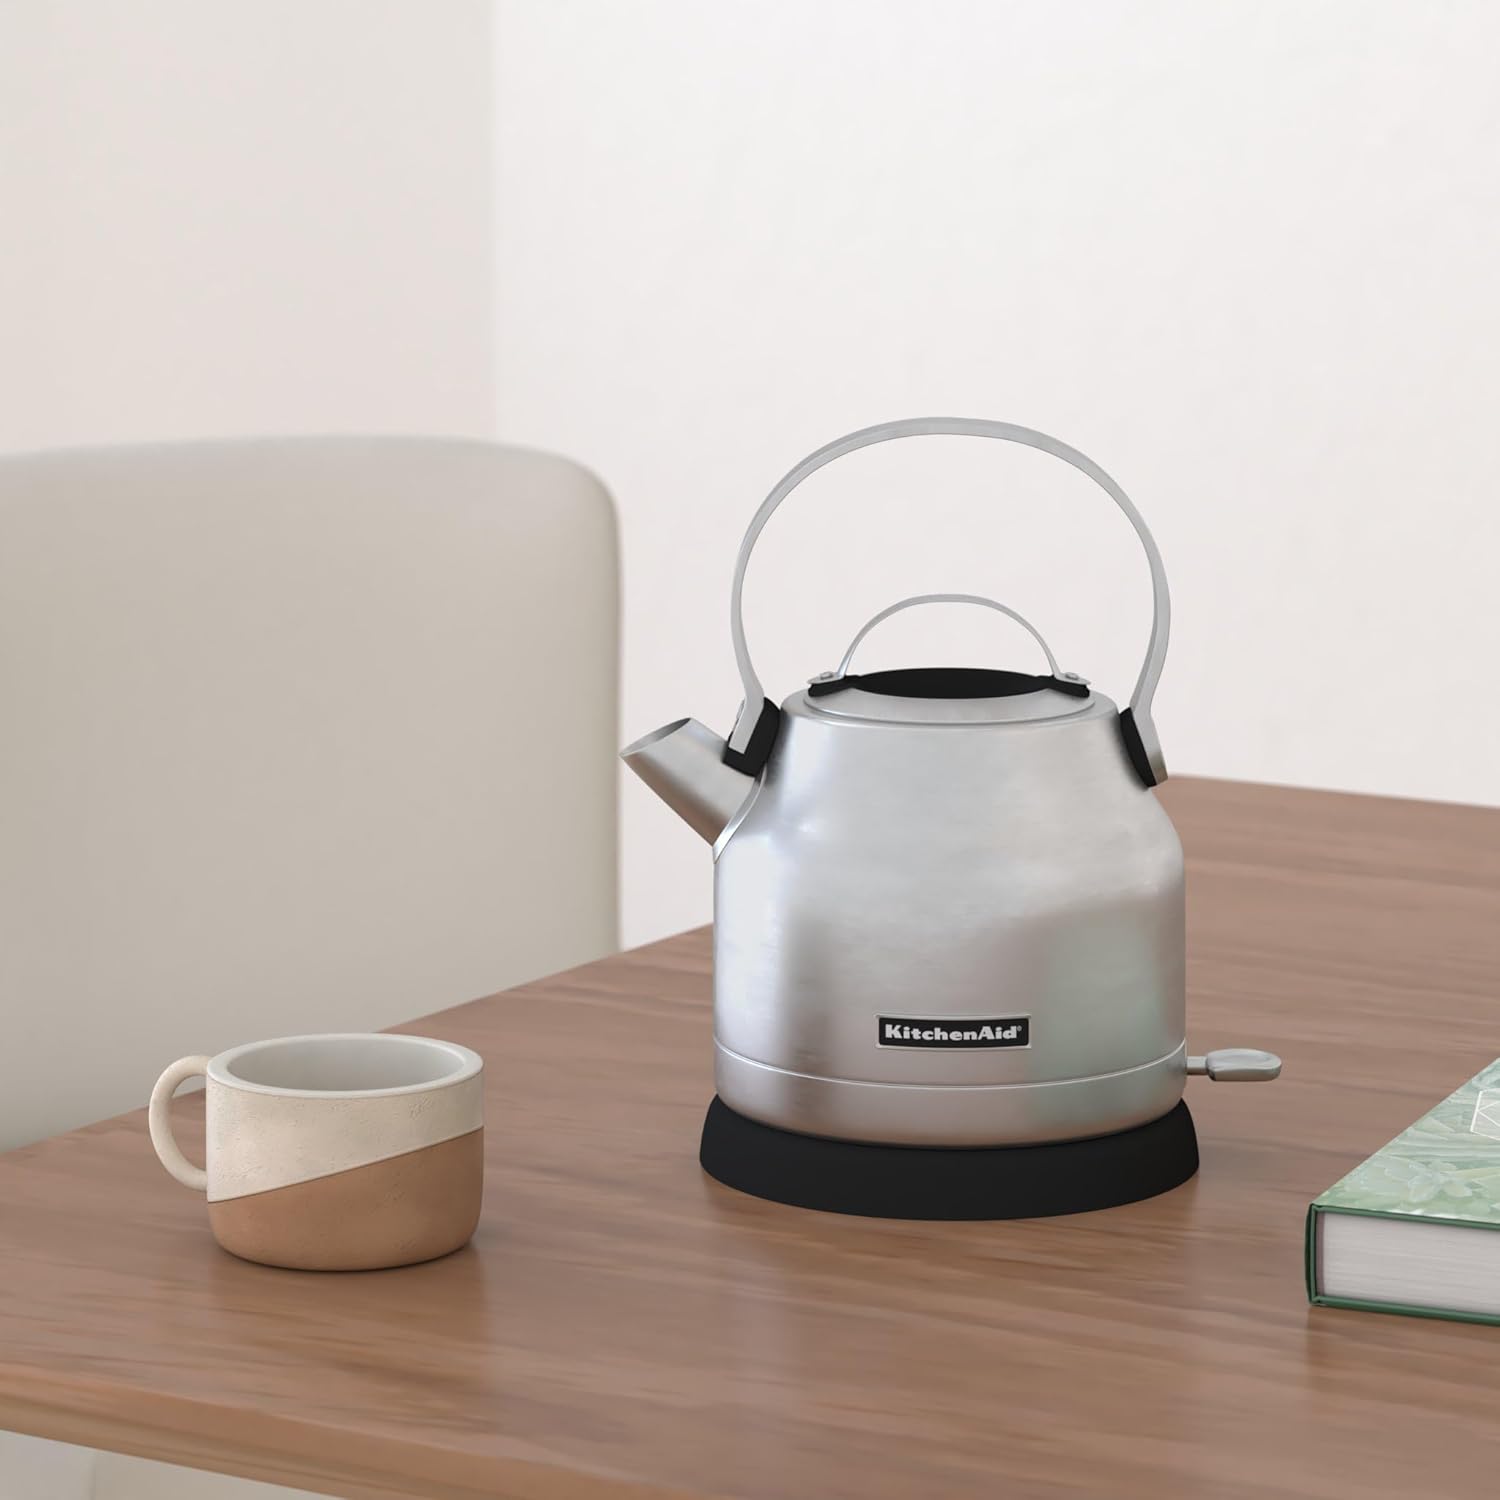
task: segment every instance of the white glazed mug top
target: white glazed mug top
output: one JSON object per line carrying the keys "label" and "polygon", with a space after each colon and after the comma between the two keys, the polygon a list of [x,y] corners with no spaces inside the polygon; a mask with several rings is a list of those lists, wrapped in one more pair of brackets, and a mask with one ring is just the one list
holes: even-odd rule
{"label": "white glazed mug top", "polygon": [[207,1063],[206,1078],[223,1087],[286,1097],[340,1100],[419,1093],[464,1082],[478,1074],[484,1065],[478,1054],[460,1044],[395,1033],[346,1033],[287,1037],[247,1043],[218,1054]]}

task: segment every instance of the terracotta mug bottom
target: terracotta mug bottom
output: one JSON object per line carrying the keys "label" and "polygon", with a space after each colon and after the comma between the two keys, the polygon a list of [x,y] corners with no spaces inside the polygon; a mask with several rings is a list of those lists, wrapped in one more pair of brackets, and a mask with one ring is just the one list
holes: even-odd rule
{"label": "terracotta mug bottom", "polygon": [[483,1190],[483,1127],[457,1137],[383,1160],[295,1184],[209,1203],[210,1224],[220,1246],[238,1257],[269,1266],[300,1270],[343,1271],[391,1268],[439,1258],[468,1244],[478,1224]]}

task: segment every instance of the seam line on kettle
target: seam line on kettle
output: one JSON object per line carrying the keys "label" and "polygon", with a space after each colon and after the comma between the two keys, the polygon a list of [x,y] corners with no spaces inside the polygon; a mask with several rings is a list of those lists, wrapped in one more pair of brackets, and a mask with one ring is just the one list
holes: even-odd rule
{"label": "seam line on kettle", "polygon": [[810,1074],[753,1059],[715,1039],[715,1048],[737,1061],[758,1069],[815,1082],[874,1087],[891,1087],[907,1089],[938,1089],[946,1092],[1033,1089],[1068,1086],[1115,1078],[1158,1067],[1185,1052],[1185,1041],[1167,1053],[1148,1062],[1097,1074],[1046,1080],[1020,1081],[1009,1083],[961,1084],[913,1082],[855,1078]]}

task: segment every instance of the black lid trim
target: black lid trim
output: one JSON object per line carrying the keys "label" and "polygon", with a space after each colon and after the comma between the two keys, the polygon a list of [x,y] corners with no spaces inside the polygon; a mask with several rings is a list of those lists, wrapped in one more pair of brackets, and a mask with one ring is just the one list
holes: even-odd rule
{"label": "black lid trim", "polygon": [[1091,691],[1087,684],[1079,680],[993,669],[950,667],[927,667],[890,670],[817,680],[808,687],[808,697],[820,698],[853,688],[883,696],[925,699],[980,699],[1018,696],[1045,690],[1057,691],[1072,697],[1087,698]]}

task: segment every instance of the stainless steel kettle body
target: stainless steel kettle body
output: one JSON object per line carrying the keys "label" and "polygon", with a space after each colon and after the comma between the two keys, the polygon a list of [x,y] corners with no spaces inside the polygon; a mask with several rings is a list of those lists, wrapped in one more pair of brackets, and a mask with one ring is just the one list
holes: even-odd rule
{"label": "stainless steel kettle body", "polygon": [[765,1122],[812,1134],[919,1145],[976,1145],[1090,1136],[1145,1122],[1172,1108],[1186,1075],[1182,851],[1170,819],[1134,776],[1119,742],[1113,705],[1094,695],[1070,715],[1022,724],[880,724],[833,718],[800,693],[791,698],[760,789],[715,862],[715,1040],[718,1093],[731,1108]]}
{"label": "stainless steel kettle body", "polygon": [[[1143,521],[1113,480],[1075,450],[1021,427],[963,419],[922,419],[854,433],[805,460],[774,489],[748,530],[735,576],[731,624],[746,696],[727,745],[691,720],[669,726],[624,751],[625,759],[713,844],[715,860],[714,999],[716,1084],[723,1102],[747,1117],[791,1131],[851,1140],[923,1146],[983,1146],[1080,1139],[1147,1123],[1173,1108],[1191,1071],[1236,1078],[1274,1078],[1280,1065],[1271,1054],[1234,1050],[1189,1059],[1186,1047],[1183,855],[1175,830],[1151,788],[1166,775],[1149,708],[1166,647],[1169,608],[1162,564]],[[1125,713],[1047,653],[1047,674],[936,668],[854,675],[849,664],[866,631],[896,610],[942,598],[1006,608],[972,596],[923,596],[891,607],[860,631],[841,665],[775,707],[766,702],[744,643],[739,599],[749,553],[768,516],[809,472],[868,442],[935,432],[1001,437],[1047,450],[1091,474],[1132,519],[1150,561],[1157,608],[1145,667]]]}

